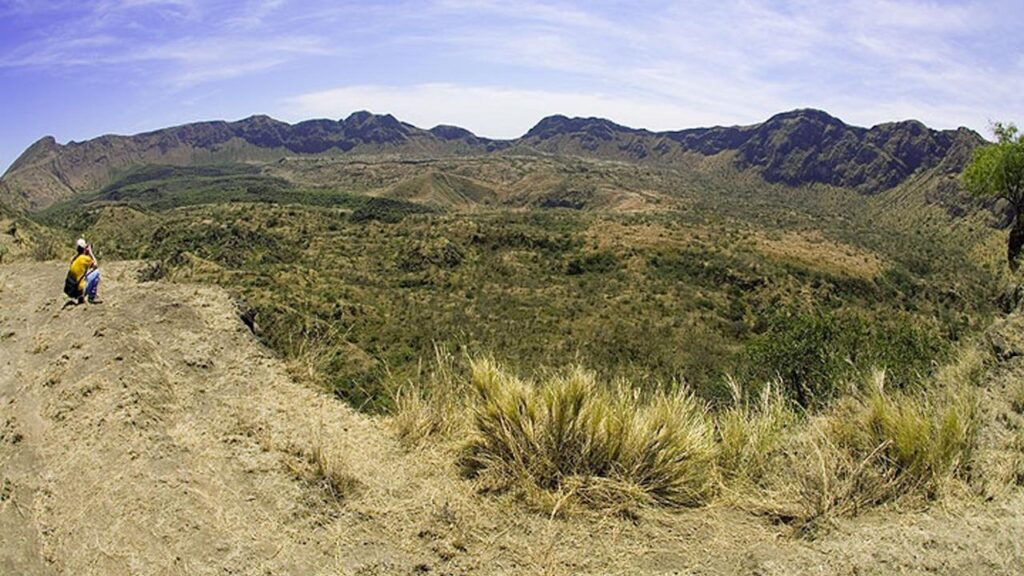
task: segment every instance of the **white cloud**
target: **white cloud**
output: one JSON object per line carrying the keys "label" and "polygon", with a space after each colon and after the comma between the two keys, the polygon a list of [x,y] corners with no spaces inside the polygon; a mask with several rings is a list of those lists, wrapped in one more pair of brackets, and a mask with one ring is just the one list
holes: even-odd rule
{"label": "white cloud", "polygon": [[229,25],[240,28],[253,28],[263,25],[268,17],[285,5],[286,0],[249,0],[246,4],[241,14],[228,20]]}
{"label": "white cloud", "polygon": [[132,47],[121,38],[106,34],[91,36],[51,37],[4,56],[0,56],[0,68],[36,67],[51,68],[118,66],[143,63],[164,63],[170,66],[157,77],[164,85],[183,88],[210,81],[226,79],[263,71],[285,64],[300,57],[327,54],[332,50],[322,39],[310,36],[270,36],[259,38],[242,35],[224,35],[201,38],[188,37],[163,41],[156,40]]}
{"label": "white cloud", "polygon": [[[662,129],[721,123],[752,123],[785,109],[816,106],[856,123],[892,121],[882,113],[916,117],[945,127],[958,122],[983,129],[987,117],[1020,114],[1024,84],[1020,74],[1024,61],[1007,38],[1021,15],[1019,0],[940,2],[932,0],[865,0],[853,3],[810,0],[695,0],[691,2],[586,2],[567,0],[396,0],[392,2],[355,2],[263,0],[105,0],[69,4],[69,0],[0,0],[0,10],[71,14],[42,33],[0,54],[0,68],[53,68],[63,74],[73,67],[106,68],[144,84],[184,92],[201,84],[299,66],[310,72],[294,92],[351,82],[358,85],[300,95],[291,101],[290,115],[338,115],[363,107],[389,111],[418,123],[460,123],[488,135],[516,136],[545,114],[601,115],[626,124]],[[163,26],[142,27],[155,14]],[[990,41],[1001,42],[1010,49],[992,49]]]}
{"label": "white cloud", "polygon": [[[522,135],[543,117],[556,114],[603,117],[628,126],[656,130],[667,130],[691,127],[708,121],[708,114],[703,110],[690,108],[662,100],[580,92],[561,92],[542,90],[526,90],[493,86],[470,86],[437,83],[409,86],[389,86],[373,85],[351,86],[299,95],[286,101],[282,116],[292,121],[316,117],[341,118],[354,111],[366,109],[376,113],[391,113],[400,119],[424,128],[429,128],[439,124],[454,124],[468,129],[479,135],[494,138],[514,138]],[[714,123],[730,124],[737,123],[731,118],[723,116]]]}

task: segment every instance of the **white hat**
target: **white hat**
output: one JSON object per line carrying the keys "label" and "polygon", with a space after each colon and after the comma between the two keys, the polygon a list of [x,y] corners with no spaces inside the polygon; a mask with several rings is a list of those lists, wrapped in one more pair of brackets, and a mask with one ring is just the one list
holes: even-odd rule
{"label": "white hat", "polygon": [[76,247],[82,249],[86,249],[88,245],[84,238],[79,238],[76,243]]}

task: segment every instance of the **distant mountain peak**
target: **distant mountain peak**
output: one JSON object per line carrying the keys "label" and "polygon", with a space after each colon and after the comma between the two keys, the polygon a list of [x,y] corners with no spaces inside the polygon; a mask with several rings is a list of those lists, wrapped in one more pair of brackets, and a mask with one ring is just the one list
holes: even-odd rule
{"label": "distant mountain peak", "polygon": [[475,134],[468,130],[460,127],[441,124],[430,129],[429,132],[440,138],[447,140],[470,139],[476,138]]}
{"label": "distant mountain peak", "polygon": [[559,135],[578,133],[601,139],[610,139],[617,133],[638,133],[642,131],[617,124],[607,119],[594,117],[569,117],[562,115],[553,115],[544,118],[539,122],[524,135],[524,139],[534,138],[542,140],[546,140]]}
{"label": "distant mountain peak", "polygon": [[104,136],[80,143],[58,144],[52,136],[41,139],[28,148],[0,180],[11,205],[36,210],[68,196],[104,186],[116,172],[138,165],[157,164],[189,165],[196,162],[241,161],[263,162],[292,155],[400,153],[429,157],[486,154],[511,147],[548,153],[673,166],[687,154],[711,156],[728,151],[737,170],[754,170],[768,181],[793,185],[826,184],[874,193],[890,188],[921,170],[937,169],[946,175],[960,171],[970,157],[970,151],[983,140],[971,130],[936,131],[915,120],[891,122],[865,128],[849,125],[820,109],[802,108],[776,114],[761,124],[658,132],[627,127],[604,118],[552,115],[544,118],[517,140],[494,140],[478,137],[464,128],[441,124],[426,131],[389,115],[356,110],[342,120],[316,119],[290,124],[262,114],[231,122],[200,122],[129,136]]}
{"label": "distant mountain peak", "polygon": [[240,121],[241,122],[255,122],[259,123],[266,122],[278,122],[277,120],[268,115],[262,114],[254,114]]}
{"label": "distant mountain peak", "polygon": [[352,122],[361,123],[366,121],[376,115],[366,110],[359,110],[351,113],[347,118],[343,119],[344,123]]}
{"label": "distant mountain peak", "polygon": [[55,156],[59,149],[59,145],[54,137],[49,135],[41,138],[27,148],[15,161],[9,168],[8,172],[17,170],[38,162],[42,159]]}
{"label": "distant mountain peak", "polygon": [[828,124],[846,125],[842,120],[822,110],[813,108],[799,108],[777,114],[769,118],[766,124],[774,121],[783,120],[813,121]]}

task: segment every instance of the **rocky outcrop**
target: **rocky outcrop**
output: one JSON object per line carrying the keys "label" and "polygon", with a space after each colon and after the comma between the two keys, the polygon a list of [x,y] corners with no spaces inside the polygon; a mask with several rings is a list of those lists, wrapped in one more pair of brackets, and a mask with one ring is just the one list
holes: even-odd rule
{"label": "rocky outcrop", "polygon": [[557,117],[545,118],[522,138],[523,142],[551,153],[585,154],[600,151],[602,156],[625,160],[663,160],[671,162],[680,154],[693,153],[709,156],[728,151],[736,152],[735,165],[741,169],[756,169],[766,180],[795,186],[816,183],[857,189],[866,193],[875,193],[895,186],[916,172],[939,167],[946,173],[959,172],[970,158],[970,151],[983,140],[971,130],[934,131],[916,121],[885,123],[869,129],[850,126],[821,110],[804,109],[779,114],[759,125],[705,128],[659,133],[622,127],[606,120]]}

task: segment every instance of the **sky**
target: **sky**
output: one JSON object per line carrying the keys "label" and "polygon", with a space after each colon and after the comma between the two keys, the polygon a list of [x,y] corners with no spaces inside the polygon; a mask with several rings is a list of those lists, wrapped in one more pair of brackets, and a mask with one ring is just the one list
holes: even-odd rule
{"label": "sky", "polygon": [[546,115],[600,116],[628,126],[657,130],[758,123],[781,111],[809,107],[823,109],[851,124],[864,126],[913,118],[940,129],[966,126],[989,136],[990,121],[1024,121],[1024,1],[878,0],[709,0],[705,1],[435,0],[368,2],[309,0],[0,0],[0,170],[4,170],[29,144],[48,134],[63,143],[111,133],[130,134],[201,120],[235,120],[262,113],[291,123],[312,118],[344,118],[357,109],[390,114],[424,128],[450,123],[491,138],[517,138]]}

